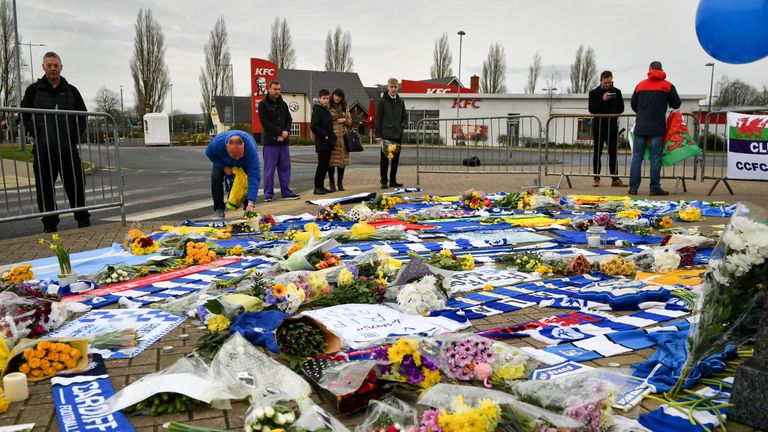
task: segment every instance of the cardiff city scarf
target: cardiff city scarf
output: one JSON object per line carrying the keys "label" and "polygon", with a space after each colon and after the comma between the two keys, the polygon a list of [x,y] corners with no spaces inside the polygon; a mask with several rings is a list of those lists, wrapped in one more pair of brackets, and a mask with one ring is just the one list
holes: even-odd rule
{"label": "cardiff city scarf", "polygon": [[112,432],[133,432],[134,428],[123,413],[119,411],[110,414],[107,401],[114,393],[103,359],[98,355],[92,355],[90,364],[86,370],[70,374],[60,374],[51,379],[53,398],[60,430],[68,432],[87,432],[91,431]]}
{"label": "cardiff city scarf", "polygon": [[[640,424],[653,431],[701,432],[713,430],[720,425],[719,416],[713,411],[695,410],[690,413],[696,423],[692,423],[689,419],[688,412],[665,404],[650,413],[641,414],[638,419]],[[733,377],[722,379],[724,386],[708,386],[696,391],[692,394],[687,394],[685,397],[714,398],[713,404],[721,405],[728,404],[730,397],[730,388],[733,382]],[[719,408],[719,413],[722,418],[726,417],[727,408]]]}

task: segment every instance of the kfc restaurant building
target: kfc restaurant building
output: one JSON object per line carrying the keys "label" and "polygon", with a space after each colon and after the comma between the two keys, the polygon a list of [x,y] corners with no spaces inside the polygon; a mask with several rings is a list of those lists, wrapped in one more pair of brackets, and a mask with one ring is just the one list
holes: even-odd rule
{"label": "kfc restaurant building", "polygon": [[[438,125],[434,122],[426,122],[427,133],[439,134],[439,138],[448,145],[456,145],[455,133],[456,126],[448,127],[452,119],[463,128],[472,127],[473,119],[476,119],[477,127],[488,122],[488,118],[524,116],[535,116],[540,120],[542,129],[546,128],[546,124],[551,115],[563,114],[578,115],[588,115],[588,94],[582,94],[530,94],[491,94],[479,93],[479,78],[473,75],[469,89],[462,87],[459,96],[457,80],[451,80],[451,85],[438,84],[425,81],[415,81],[403,80],[401,84],[401,96],[405,103],[409,116],[406,141],[415,142],[415,134],[421,131],[422,127],[419,122],[424,119],[447,119]],[[572,119],[571,131],[567,132],[571,137],[565,138],[567,142],[592,141],[590,116],[582,119]],[[693,112],[699,110],[699,101],[704,95],[680,95],[682,101],[681,112]],[[528,127],[517,128],[511,121],[508,130],[494,131],[495,135],[513,133],[522,138],[530,138],[532,133],[539,134]],[[629,104],[634,86],[625,86],[622,93],[625,104],[625,114],[634,114]],[[496,141],[494,136],[486,144],[493,145]]]}

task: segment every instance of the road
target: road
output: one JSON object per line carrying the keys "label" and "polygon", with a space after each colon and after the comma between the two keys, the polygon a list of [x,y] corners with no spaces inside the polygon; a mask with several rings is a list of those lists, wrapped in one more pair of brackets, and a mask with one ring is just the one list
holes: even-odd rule
{"label": "road", "polygon": [[[210,163],[204,155],[204,147],[127,147],[121,149],[120,155],[125,188],[124,193],[128,220],[155,220],[205,217],[212,213],[210,198]],[[463,168],[460,162],[465,158],[476,155],[481,159],[484,167],[509,166],[528,164],[538,160],[536,152],[518,148],[508,156],[506,151],[459,148],[436,147],[421,150],[421,157],[434,161],[431,167],[439,170]],[[295,191],[311,190],[316,163],[315,147],[307,146],[291,147],[293,167],[291,185]],[[584,170],[591,166],[591,153],[587,151],[579,152],[559,152],[549,155],[549,173],[559,173],[562,167],[566,172]],[[40,233],[43,227],[38,219],[0,223],[0,238],[9,238]],[[101,168],[87,178],[87,189],[92,193],[102,194],[102,190],[109,190],[110,180],[114,180],[114,171],[94,160]],[[375,147],[367,147],[366,151],[352,155],[353,163],[349,169],[364,166],[378,166],[379,154]],[[119,210],[115,208],[93,210],[92,224],[100,224],[119,221]],[[401,166],[416,165],[416,150],[408,147],[401,158]],[[62,215],[59,229],[68,229],[77,226],[71,215]],[[24,212],[36,211],[36,204],[28,198],[22,205]],[[630,161],[620,154],[620,170],[624,171]],[[57,183],[57,197],[64,197],[61,183]],[[87,152],[81,152],[87,160]]]}

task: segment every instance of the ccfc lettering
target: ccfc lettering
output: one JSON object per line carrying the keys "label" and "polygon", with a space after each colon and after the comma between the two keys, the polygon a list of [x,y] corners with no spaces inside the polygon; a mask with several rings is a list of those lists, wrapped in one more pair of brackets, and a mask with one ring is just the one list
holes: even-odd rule
{"label": "ccfc lettering", "polygon": [[473,108],[475,109],[480,108],[479,105],[480,99],[466,99],[464,100],[458,100],[460,101],[454,100],[453,103],[452,108]]}
{"label": "ccfc lettering", "polygon": [[275,74],[275,69],[271,68],[255,68],[254,71],[254,75],[257,76],[263,75],[274,76]]}
{"label": "ccfc lettering", "polygon": [[768,172],[768,164],[764,163],[750,162],[745,162],[739,161],[735,163],[738,170],[753,171],[759,171]]}

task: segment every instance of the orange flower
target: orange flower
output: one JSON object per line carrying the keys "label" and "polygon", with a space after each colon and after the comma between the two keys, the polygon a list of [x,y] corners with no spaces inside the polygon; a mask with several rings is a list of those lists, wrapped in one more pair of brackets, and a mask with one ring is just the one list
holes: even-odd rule
{"label": "orange flower", "polygon": [[38,378],[42,376],[43,372],[42,370],[38,369],[34,369],[30,371],[30,375],[35,378]]}
{"label": "orange flower", "polygon": [[75,367],[76,366],[76,362],[73,360],[69,360],[65,362],[65,365],[67,369],[71,369]]}
{"label": "orange flower", "polygon": [[31,348],[26,348],[28,349],[24,350],[23,355],[24,359],[29,360],[34,357],[35,350]]}
{"label": "orange flower", "polygon": [[53,367],[49,367],[45,369],[44,368],[44,372],[45,376],[50,376],[55,375],[56,372]]}
{"label": "orange flower", "polygon": [[25,363],[19,367],[19,372],[23,373],[28,375],[31,369],[30,368],[29,364]]}
{"label": "orange flower", "polygon": [[70,354],[65,352],[61,352],[59,356],[59,360],[63,362],[69,361],[71,358]]}
{"label": "orange flower", "polygon": [[36,369],[39,368],[40,364],[40,360],[36,357],[29,360],[29,365],[32,369]]}
{"label": "orange flower", "polygon": [[81,357],[81,353],[79,349],[73,348],[71,348],[70,355],[76,360],[80,358]]}
{"label": "orange flower", "polygon": [[36,349],[35,352],[35,357],[40,358],[42,358],[46,355],[46,351],[41,349]]}
{"label": "orange flower", "polygon": [[42,359],[40,362],[40,368],[43,369],[47,369],[50,367],[50,363],[48,360]]}
{"label": "orange flower", "polygon": [[273,294],[277,297],[283,296],[286,295],[287,291],[287,287],[285,285],[281,284],[274,284],[272,288]]}
{"label": "orange flower", "polygon": [[46,360],[51,361],[58,361],[58,357],[59,357],[58,353],[51,351],[49,351],[45,358]]}
{"label": "orange flower", "polygon": [[55,370],[58,371],[62,370],[64,367],[65,366],[61,363],[57,361],[58,362],[53,362],[52,365]]}
{"label": "orange flower", "polygon": [[55,343],[53,344],[52,344],[49,350],[49,351],[54,352],[58,352],[60,351],[59,347],[59,343]]}
{"label": "orange flower", "polygon": [[37,344],[37,348],[41,350],[49,350],[52,344],[48,341],[42,341]]}

